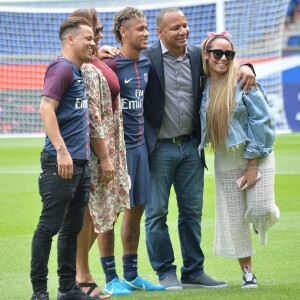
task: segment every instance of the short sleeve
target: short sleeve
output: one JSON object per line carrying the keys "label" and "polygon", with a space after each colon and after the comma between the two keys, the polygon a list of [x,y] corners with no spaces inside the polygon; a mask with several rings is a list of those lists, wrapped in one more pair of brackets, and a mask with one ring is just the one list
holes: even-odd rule
{"label": "short sleeve", "polygon": [[73,80],[73,68],[72,64],[68,63],[64,63],[64,61],[60,60],[56,60],[48,66],[45,74],[44,83],[44,87],[42,92],[42,96],[47,96],[56,100],[60,101],[64,94],[71,84]]}

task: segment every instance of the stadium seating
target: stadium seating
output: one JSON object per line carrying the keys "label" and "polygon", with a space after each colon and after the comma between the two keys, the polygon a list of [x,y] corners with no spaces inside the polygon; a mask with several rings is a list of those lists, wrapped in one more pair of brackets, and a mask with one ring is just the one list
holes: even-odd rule
{"label": "stadium seating", "polygon": [[300,46],[300,35],[296,36],[291,36],[288,38],[287,45],[289,47]]}

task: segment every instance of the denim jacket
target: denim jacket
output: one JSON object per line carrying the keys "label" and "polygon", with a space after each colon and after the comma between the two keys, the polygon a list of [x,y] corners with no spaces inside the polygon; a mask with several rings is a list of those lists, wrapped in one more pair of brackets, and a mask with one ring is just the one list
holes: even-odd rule
{"label": "denim jacket", "polygon": [[[244,153],[243,157],[246,159],[263,158],[270,154],[272,150],[272,146],[275,138],[275,124],[267,98],[266,92],[258,82],[259,91],[252,87],[248,95],[242,90],[239,88],[240,82],[237,82],[235,90],[235,106],[230,119],[228,129],[228,134],[224,145],[228,148],[233,148],[243,146],[244,148]],[[199,148],[199,152],[209,143],[206,124],[206,112],[209,95],[210,80],[208,78],[204,91],[200,110],[201,136],[201,140]]]}

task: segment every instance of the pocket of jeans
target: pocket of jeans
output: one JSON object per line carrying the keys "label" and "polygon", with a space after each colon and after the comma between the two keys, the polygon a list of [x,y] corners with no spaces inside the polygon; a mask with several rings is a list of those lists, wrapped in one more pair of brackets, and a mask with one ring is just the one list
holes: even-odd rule
{"label": "pocket of jeans", "polygon": [[152,153],[158,149],[161,145],[163,142],[157,141],[155,145]]}
{"label": "pocket of jeans", "polygon": [[42,164],[42,171],[39,176],[38,181],[38,185],[39,193],[42,198],[45,193],[46,187],[47,186],[52,185],[53,183],[53,178],[49,175],[58,176],[58,173],[57,166],[53,165],[54,166],[50,165]]}
{"label": "pocket of jeans", "polygon": [[40,196],[42,197],[44,190],[44,186],[45,176],[46,170],[43,170],[40,174],[38,180],[38,187]]}

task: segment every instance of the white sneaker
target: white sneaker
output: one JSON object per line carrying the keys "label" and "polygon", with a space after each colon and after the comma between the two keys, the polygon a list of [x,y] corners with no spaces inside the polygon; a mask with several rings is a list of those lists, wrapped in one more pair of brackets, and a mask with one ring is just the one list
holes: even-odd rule
{"label": "white sneaker", "polygon": [[241,287],[244,288],[256,288],[258,287],[255,275],[254,274],[250,272],[250,267],[246,265],[247,266],[244,266],[243,284]]}

